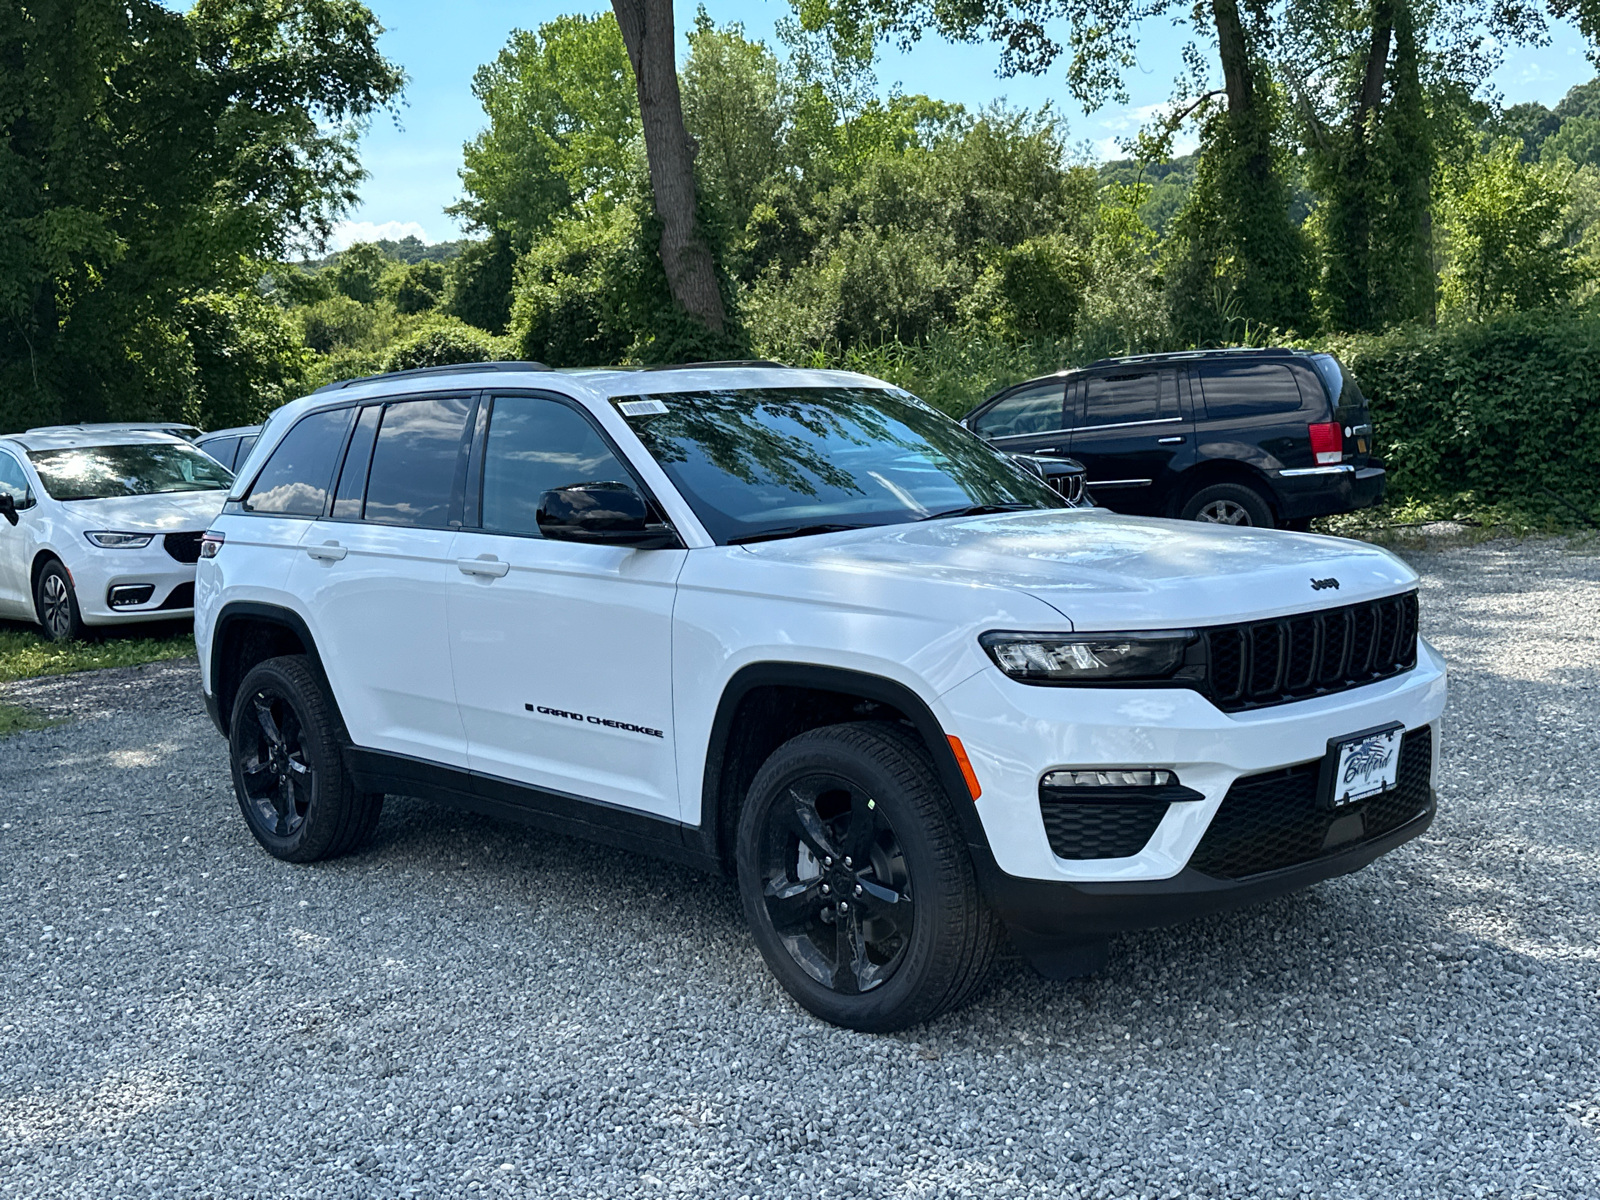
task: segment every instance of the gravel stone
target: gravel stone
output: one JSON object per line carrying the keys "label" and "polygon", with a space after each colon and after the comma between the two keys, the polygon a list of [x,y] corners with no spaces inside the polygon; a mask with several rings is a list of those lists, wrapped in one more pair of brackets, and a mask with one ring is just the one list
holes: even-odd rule
{"label": "gravel stone", "polygon": [[1600,1194],[1600,821],[1600,560],[1553,540],[1421,553],[1424,630],[1453,664],[1438,819],[1428,834],[1359,873],[1250,910],[1114,939],[1110,966],[1094,979],[1050,984],[1008,959],[973,1007],[906,1034],[879,1038],[831,1029],[799,1010],[772,982],[745,932],[730,881],[412,800],[392,798],[370,849],[312,868],[271,861],[252,841],[232,799],[223,744],[202,713],[192,661],[7,685],[0,696],[72,720],[0,743],[0,1197],[866,1196],[1087,1197],[1590,1197]]}

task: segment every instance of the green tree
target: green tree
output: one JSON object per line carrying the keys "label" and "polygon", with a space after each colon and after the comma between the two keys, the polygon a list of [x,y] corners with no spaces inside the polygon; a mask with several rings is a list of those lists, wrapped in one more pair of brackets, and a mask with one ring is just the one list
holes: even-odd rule
{"label": "green tree", "polygon": [[1444,203],[1444,232],[1450,258],[1441,280],[1442,307],[1476,321],[1500,312],[1539,307],[1564,298],[1581,279],[1582,269],[1571,246],[1570,207],[1570,167],[1522,163],[1518,141],[1507,139],[1494,143],[1454,178],[1452,191]]}
{"label": "green tree", "polygon": [[461,177],[467,196],[449,210],[475,228],[501,235],[521,252],[578,202],[605,207],[627,190],[636,171],[640,124],[631,66],[614,16],[563,16],[541,25],[536,32],[516,30],[495,61],[478,69],[472,87],[488,118],[488,126],[464,147]]}
{"label": "green tree", "polygon": [[377,245],[370,243],[358,243],[344,251],[329,273],[334,290],[360,304],[373,304],[378,298],[383,277],[390,262]]}

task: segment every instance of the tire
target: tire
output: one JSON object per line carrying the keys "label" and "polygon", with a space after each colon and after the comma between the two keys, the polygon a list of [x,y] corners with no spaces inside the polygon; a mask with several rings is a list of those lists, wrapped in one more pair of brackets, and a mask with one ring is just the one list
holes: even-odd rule
{"label": "tire", "polygon": [[344,769],[342,728],[324,691],[302,655],[268,659],[251,670],[241,683],[231,713],[229,744],[233,778],[240,809],[252,834],[268,853],[284,861],[305,863],[347,854],[370,836],[380,816],[384,794],[358,792]]}
{"label": "tire", "polygon": [[1202,488],[1187,500],[1180,513],[1181,519],[1245,527],[1274,528],[1275,524],[1271,508],[1264,496],[1255,488],[1245,484],[1223,483]]}
{"label": "tire", "polygon": [[83,639],[86,631],[70,574],[65,566],[58,560],[52,559],[43,567],[35,584],[34,594],[36,614],[48,641],[59,643]]}
{"label": "tire", "polygon": [[[983,901],[948,798],[920,741],[894,724],[863,722],[822,727],[780,745],[757,773],[737,821],[736,848],[738,883],[747,921],[768,967],[797,1003],[828,1022],[864,1032],[888,1032],[919,1024],[965,1003],[984,980],[1001,939],[1001,926]],[[909,916],[895,907],[909,902]]]}

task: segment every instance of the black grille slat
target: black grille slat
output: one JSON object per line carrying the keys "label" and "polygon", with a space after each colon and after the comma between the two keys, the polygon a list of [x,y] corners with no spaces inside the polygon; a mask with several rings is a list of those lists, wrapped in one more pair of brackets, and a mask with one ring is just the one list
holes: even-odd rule
{"label": "black grille slat", "polygon": [[[1367,801],[1332,811],[1321,806],[1318,795],[1322,760],[1235,780],[1189,862],[1191,868],[1216,878],[1235,879],[1314,861],[1393,831],[1424,812],[1430,801],[1429,785],[1432,765],[1432,732],[1428,726],[1404,734],[1395,788]],[[1364,827],[1359,837],[1330,847],[1325,845],[1331,823],[1359,813]]]}
{"label": "black grille slat", "polygon": [[168,554],[178,562],[191,565],[198,563],[200,556],[200,547],[203,536],[203,531],[171,533],[164,536],[164,545]]}
{"label": "black grille slat", "polygon": [[1142,851],[1169,808],[1168,802],[1087,803],[1046,798],[1041,799],[1041,810],[1047,835],[1054,854],[1062,859],[1083,860],[1128,857]]}
{"label": "black grille slat", "polygon": [[1416,663],[1418,616],[1417,594],[1413,592],[1374,603],[1357,604],[1279,619],[1208,628],[1203,631],[1207,678],[1203,689],[1222,711],[1233,712],[1341,691],[1409,671]]}

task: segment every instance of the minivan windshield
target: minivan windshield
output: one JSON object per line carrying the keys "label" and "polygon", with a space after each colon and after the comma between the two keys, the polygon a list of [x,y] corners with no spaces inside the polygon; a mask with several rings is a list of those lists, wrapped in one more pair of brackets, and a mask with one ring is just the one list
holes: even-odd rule
{"label": "minivan windshield", "polygon": [[47,493],[57,501],[89,500],[164,493],[225,490],[232,484],[233,474],[208,455],[187,444],[154,442],[29,451],[29,457]]}
{"label": "minivan windshield", "polygon": [[902,391],[867,387],[801,388],[796,387],[683,392],[616,398],[617,407],[715,539],[726,544],[983,512],[1065,507],[1065,502],[1050,486],[950,419]]}

